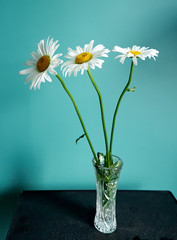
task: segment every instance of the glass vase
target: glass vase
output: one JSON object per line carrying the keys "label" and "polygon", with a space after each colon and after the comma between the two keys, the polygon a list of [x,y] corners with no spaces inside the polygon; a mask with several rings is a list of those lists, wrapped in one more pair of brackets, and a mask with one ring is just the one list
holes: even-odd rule
{"label": "glass vase", "polygon": [[117,227],[116,214],[116,201],[117,185],[120,174],[123,164],[122,160],[118,157],[116,156],[112,156],[113,158],[113,162],[112,167],[108,168],[103,165],[104,164],[97,165],[95,161],[95,159],[93,159],[93,163],[95,171],[96,177],[96,213],[94,221],[94,225],[97,230],[103,233],[111,233],[115,231]]}

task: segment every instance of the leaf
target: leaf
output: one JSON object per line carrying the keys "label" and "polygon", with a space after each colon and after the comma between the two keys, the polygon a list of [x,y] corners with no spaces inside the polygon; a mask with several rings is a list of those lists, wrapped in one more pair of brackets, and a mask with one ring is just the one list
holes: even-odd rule
{"label": "leaf", "polygon": [[98,151],[97,155],[99,162],[99,164],[103,164],[104,162],[104,154],[103,154],[99,152]]}
{"label": "leaf", "polygon": [[127,91],[134,92],[135,92],[135,87],[127,89]]}
{"label": "leaf", "polygon": [[87,134],[84,134],[82,135],[78,138],[76,140],[76,145],[78,141],[86,135]]}

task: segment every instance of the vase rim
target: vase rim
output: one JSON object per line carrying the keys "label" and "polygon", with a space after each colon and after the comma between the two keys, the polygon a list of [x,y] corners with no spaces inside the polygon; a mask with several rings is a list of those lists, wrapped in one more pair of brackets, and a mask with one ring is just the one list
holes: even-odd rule
{"label": "vase rim", "polygon": [[117,169],[122,168],[123,164],[123,162],[121,158],[115,155],[112,155],[112,157],[117,158],[117,162],[120,161],[120,164],[118,166],[114,167],[104,167],[104,165],[96,165],[96,162],[94,157],[92,160],[92,162],[95,167],[101,168],[107,170],[113,169]]}

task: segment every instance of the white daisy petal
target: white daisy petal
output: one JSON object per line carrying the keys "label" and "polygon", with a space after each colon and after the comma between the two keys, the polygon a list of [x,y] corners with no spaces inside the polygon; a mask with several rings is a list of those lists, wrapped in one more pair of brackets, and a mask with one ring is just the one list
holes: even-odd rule
{"label": "white daisy petal", "polygon": [[40,81],[41,77],[42,76],[38,76],[35,80],[32,85],[32,89],[33,87],[35,91],[36,89],[37,83]]}
{"label": "white daisy petal", "polygon": [[92,55],[93,54],[97,52],[102,51],[104,50],[104,46],[101,44],[97,45],[92,51]]}
{"label": "white daisy petal", "polygon": [[69,53],[64,56],[64,57],[69,59],[73,59],[73,55],[72,57]]}
{"label": "white daisy petal", "polygon": [[40,88],[40,86],[41,82],[40,83],[39,81],[37,86],[39,90]]}
{"label": "white daisy petal", "polygon": [[[130,58],[134,56],[133,53],[129,52],[125,55],[129,58]],[[132,51],[134,51],[133,49]]]}
{"label": "white daisy petal", "polygon": [[142,54],[141,54],[137,56],[143,60],[145,60],[145,56]]}
{"label": "white daisy petal", "polygon": [[45,41],[43,40],[42,39],[38,45],[38,49],[40,49],[41,55],[46,55],[47,53],[46,52],[45,45]]}
{"label": "white daisy petal", "polygon": [[61,65],[61,69],[62,71],[63,67],[67,66],[68,68],[68,66],[73,64],[76,63],[72,60],[70,60],[65,62]]}
{"label": "white daisy petal", "polygon": [[86,63],[85,61],[84,66],[84,70],[88,70],[88,66],[89,66],[87,61]]}
{"label": "white daisy petal", "polygon": [[52,82],[52,80],[50,76],[48,75],[47,70],[44,75],[44,77],[48,82]]}
{"label": "white daisy petal", "polygon": [[93,69],[95,69],[95,66],[94,61],[90,60],[88,64],[90,68],[91,67]]}
{"label": "white daisy petal", "polygon": [[120,58],[121,57],[125,55],[120,54],[122,55],[117,55],[114,59]]}
{"label": "white daisy petal", "polygon": [[51,58],[60,45],[59,44],[57,45],[56,46],[52,48],[52,49],[50,54]]}
{"label": "white daisy petal", "polygon": [[100,57],[108,57],[108,55],[106,53],[110,52],[109,51],[110,50],[106,49],[108,51],[103,50],[94,51],[94,53],[92,50],[93,57],[97,57],[95,58]]}
{"label": "white daisy petal", "polygon": [[53,59],[58,58],[64,54],[60,53],[55,55],[51,58]]}
{"label": "white daisy petal", "polygon": [[137,58],[135,57],[133,57],[132,60],[135,66],[136,64],[137,66]]}
{"label": "white daisy petal", "polygon": [[25,63],[24,64],[24,65],[29,66],[35,66],[36,65],[36,61],[32,59],[30,59]]}
{"label": "white daisy petal", "polygon": [[73,71],[75,77],[77,77],[78,68],[76,67]]}
{"label": "white daisy petal", "polygon": [[42,50],[41,48],[41,44],[39,42],[37,52],[40,57],[44,55],[45,55]]}
{"label": "white daisy petal", "polygon": [[[30,89],[32,89],[34,85],[37,80],[38,77],[36,77],[31,80]],[[35,87],[34,88],[35,90]]]}
{"label": "white daisy petal", "polygon": [[58,67],[59,65],[63,63],[63,60],[59,59],[59,57],[63,55],[61,53],[54,55],[55,52],[59,46],[58,41],[53,42],[53,38],[48,37],[46,42],[44,39],[39,42],[37,52],[32,52],[31,55],[33,59],[29,59],[24,65],[31,66],[33,67],[20,71],[19,74],[23,75],[30,74],[25,78],[25,83],[31,81],[30,88],[31,90],[32,88],[36,89],[36,87],[40,88],[40,86],[41,82],[45,82],[45,79],[50,82],[52,81],[52,80],[48,74],[48,72],[53,75],[57,75],[57,73],[54,68]]}
{"label": "white daisy petal", "polygon": [[45,82],[44,77],[43,79],[43,75],[42,75],[38,77],[33,87],[35,89],[36,89],[37,85],[40,90],[40,86],[41,82]]}
{"label": "white daisy petal", "polygon": [[88,52],[91,52],[93,47],[94,41],[95,40],[91,40],[88,46]]}
{"label": "white daisy petal", "polygon": [[33,72],[27,76],[25,80],[25,84],[28,83],[31,79],[36,78],[37,74],[37,72]]}
{"label": "white daisy petal", "polygon": [[81,69],[81,75],[83,75],[84,71],[84,69]]}
{"label": "white daisy petal", "polygon": [[31,52],[31,56],[35,59],[33,60],[38,60],[39,59],[39,55],[37,53],[33,52]]}
{"label": "white daisy petal", "polygon": [[118,46],[114,46],[113,50],[111,50],[117,52],[121,53],[125,53],[125,50],[122,48]]}
{"label": "white daisy petal", "polygon": [[66,69],[64,76],[66,77],[68,72],[70,76],[70,69],[68,69],[70,68]]}
{"label": "white daisy petal", "polygon": [[52,75],[57,75],[57,72],[50,66],[49,65],[48,70]]}
{"label": "white daisy petal", "polygon": [[47,55],[50,51],[51,52],[53,44],[53,37],[49,42],[48,40],[47,51]]}
{"label": "white daisy petal", "polygon": [[146,48],[147,47],[142,47],[142,49],[141,47],[139,51],[142,52],[148,49],[148,47]]}
{"label": "white daisy petal", "polygon": [[84,50],[82,51],[87,52],[88,52],[88,50],[89,44],[85,44],[84,46]]}
{"label": "white daisy petal", "polygon": [[120,62],[123,64],[126,58],[125,54],[124,56],[123,54],[121,58],[120,57]]}
{"label": "white daisy petal", "polygon": [[78,54],[82,53],[83,51],[83,49],[79,46],[77,46],[76,49]]}
{"label": "white daisy petal", "polygon": [[21,75],[25,75],[30,73],[33,72],[33,68],[29,68],[24,70],[19,71],[20,76]]}
{"label": "white daisy petal", "polygon": [[77,54],[75,51],[70,48],[68,48],[68,52],[69,50],[68,54],[73,57],[74,56],[78,55]]}

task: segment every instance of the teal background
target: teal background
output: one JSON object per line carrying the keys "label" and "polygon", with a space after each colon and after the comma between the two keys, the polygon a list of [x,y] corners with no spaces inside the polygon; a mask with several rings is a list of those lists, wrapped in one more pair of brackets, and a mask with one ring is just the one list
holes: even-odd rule
{"label": "teal background", "polygon": [[[67,0],[63,1],[56,0],[48,1],[23,1],[18,0],[14,1],[2,1],[0,10],[1,34],[0,42],[1,48],[0,67],[1,71],[0,104],[0,239],[4,239],[6,235],[19,191],[23,189],[95,189],[95,178],[91,160],[93,155],[85,138],[76,145],[75,141],[83,132],[71,102],[56,77],[52,76],[53,82],[41,83],[41,90],[29,90],[29,84],[24,85],[25,77],[18,75],[18,71],[26,68],[24,64],[30,57],[30,53],[37,50],[37,43],[42,39],[46,39],[49,35],[59,40],[60,46],[57,52],[67,54],[67,47],[75,48],[78,44],[82,47],[91,40],[95,40],[95,46],[101,43],[107,48],[111,49],[116,45],[123,47],[138,45],[157,49],[160,53],[156,61],[148,59],[144,61],[138,60],[138,66],[134,68],[133,77],[131,87],[136,86],[136,93],[127,93],[122,101],[117,118],[113,148],[113,153],[121,157],[124,162],[119,184],[119,189],[153,190],[169,190],[177,197],[177,101],[177,62],[176,58],[177,48],[177,0],[151,0],[147,1],[137,0],[85,1],[81,0],[71,1]],[[90,137],[96,151],[105,152],[104,142],[98,98],[85,71],[83,76],[79,73],[77,79],[73,76],[64,78],[65,83],[73,95],[80,110]],[[118,98],[128,79],[131,61],[127,58],[123,65],[117,60],[113,60],[116,54],[111,52],[103,65],[102,70],[98,69],[92,70],[93,76],[102,94],[108,135],[110,137],[111,124],[114,110]],[[61,75],[60,66],[57,71]]]}

